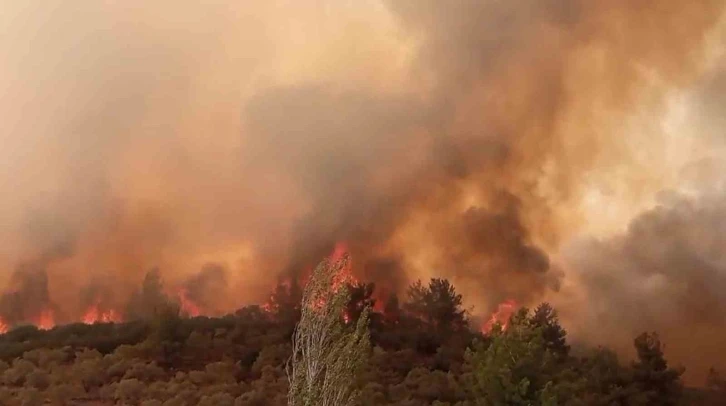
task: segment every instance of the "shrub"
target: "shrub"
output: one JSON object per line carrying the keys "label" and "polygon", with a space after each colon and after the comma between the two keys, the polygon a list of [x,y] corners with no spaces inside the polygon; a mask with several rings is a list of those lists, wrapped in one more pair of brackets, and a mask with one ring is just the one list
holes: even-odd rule
{"label": "shrub", "polygon": [[203,396],[200,400],[197,406],[234,406],[235,400],[236,399],[227,393],[217,393],[213,395]]}
{"label": "shrub", "polygon": [[115,399],[120,400],[126,403],[138,403],[142,398],[144,391],[145,387],[143,383],[137,379],[133,378],[131,379],[124,379],[119,382],[115,394]]}
{"label": "shrub", "polygon": [[50,380],[49,375],[45,371],[39,370],[35,370],[26,376],[26,385],[31,387],[42,391],[48,388],[50,384]]}

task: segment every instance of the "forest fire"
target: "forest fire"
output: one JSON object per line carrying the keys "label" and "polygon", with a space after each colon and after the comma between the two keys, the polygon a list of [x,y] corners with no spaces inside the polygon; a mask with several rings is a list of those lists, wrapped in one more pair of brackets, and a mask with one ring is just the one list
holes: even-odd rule
{"label": "forest fire", "polygon": [[336,291],[342,285],[346,284],[351,285],[355,285],[359,283],[359,280],[352,274],[352,263],[349,258],[349,249],[347,243],[343,242],[338,242],[329,258],[332,263],[342,265],[340,270],[333,279],[333,290]]}
{"label": "forest fire", "polygon": [[495,311],[481,328],[481,333],[487,334],[491,331],[495,324],[499,323],[503,331],[507,329],[512,314],[517,310],[518,306],[517,301],[510,299],[504,302],[499,304],[496,311]]}
{"label": "forest fire", "polygon": [[47,330],[52,329],[55,325],[54,312],[50,309],[43,309],[34,322],[38,329]]}
{"label": "forest fire", "polygon": [[[455,282],[478,322],[470,328],[489,331],[497,321],[505,327],[515,305],[504,299],[530,304],[551,299],[581,341],[613,340],[620,347],[630,344],[627,332],[645,328],[662,332],[685,364],[697,366],[712,357],[726,364],[720,344],[725,333],[726,267],[718,249],[724,245],[726,209],[724,124],[726,3],[722,0],[666,1],[460,1],[411,0],[264,2],[241,1],[173,2],[166,0],[130,7],[124,2],[83,2],[83,13],[71,2],[57,1],[52,13],[21,1],[4,3],[0,54],[3,62],[0,137],[1,234],[0,317],[9,328],[30,323],[46,328],[64,322],[151,319],[158,304],[174,301],[189,316],[222,314],[253,303],[262,304],[279,281],[304,282],[306,269],[327,255],[335,262],[351,252],[356,260],[332,284],[375,282],[373,295],[361,295],[381,311],[399,294],[404,305],[409,284],[436,277]],[[165,281],[141,280],[152,267],[158,267]],[[708,356],[693,356],[693,340],[709,350]],[[198,272],[213,261],[222,271]],[[194,16],[194,30],[182,28]],[[274,302],[262,307],[275,312]]]}
{"label": "forest fire", "polygon": [[195,317],[201,315],[202,311],[199,306],[190,298],[186,289],[180,289],[177,293],[177,297],[179,301],[180,309],[181,313],[190,317]]}
{"label": "forest fire", "polygon": [[98,307],[101,306],[97,303],[90,307],[84,314],[82,318],[82,322],[86,324],[105,323],[116,323],[122,321],[122,319],[119,313],[112,309],[102,310]]}
{"label": "forest fire", "polygon": [[[358,283],[358,279],[353,276],[352,271],[352,264],[350,261],[346,261],[333,279],[333,289],[336,290],[343,284],[353,284]],[[333,264],[337,264],[345,260],[346,256],[349,255],[349,248],[347,243],[340,241],[341,242],[336,242],[332,251],[326,258]],[[300,286],[304,286],[310,277],[313,270],[313,266],[307,266],[297,279]]]}
{"label": "forest fire", "polygon": [[[359,283],[358,279],[352,274],[352,266],[349,254],[348,245],[344,242],[337,242],[332,251],[327,258],[330,264],[335,270],[331,282],[331,291],[328,293],[317,293],[321,296],[314,296],[308,306],[317,311],[325,308],[327,300],[332,297],[329,293],[335,294],[344,286],[356,287]],[[287,296],[297,303],[296,293],[303,293],[293,291],[292,284],[289,280],[278,285],[277,289],[267,302],[261,307],[267,312],[273,312],[279,307],[281,294]],[[305,272],[299,279],[301,280],[295,286],[305,285],[312,274],[311,272]],[[352,318],[347,308],[342,315],[344,321],[347,325]]]}
{"label": "forest fire", "polygon": [[348,243],[340,241],[342,242],[337,242],[334,247],[333,251],[330,255],[330,260],[333,262],[337,262],[343,259],[345,255],[349,252],[349,249],[347,244]]}
{"label": "forest fire", "polygon": [[[220,269],[210,267],[189,279],[186,283],[170,289],[164,287],[157,268],[149,271],[141,284],[141,288],[136,294],[129,297],[125,307],[111,304],[106,296],[98,293],[97,287],[88,290],[93,292],[86,300],[85,310],[74,319],[85,324],[108,323],[117,323],[142,317],[144,310],[153,307],[158,300],[175,302],[179,307],[180,314],[185,317],[193,317],[210,314],[202,299],[204,294],[211,291],[204,281],[212,280],[209,276]],[[388,296],[397,293],[385,284],[381,289],[375,289],[375,284],[362,284],[354,274],[348,244],[344,242],[337,242],[326,257],[336,270],[332,276],[331,287],[334,292],[347,285],[351,287],[351,301],[341,316],[346,324],[356,320],[364,306],[372,306],[374,311],[382,314],[386,312],[384,304]],[[302,295],[302,288],[310,277],[311,271],[306,270],[281,280],[271,294],[269,300],[259,307],[264,311],[271,314],[276,314],[282,309],[298,308]],[[56,325],[55,314],[51,305],[46,305],[36,316],[16,319],[11,322],[0,321],[0,333],[10,330],[13,326],[28,322],[41,329],[51,329]],[[507,320],[517,305],[515,301],[508,301],[501,304],[482,329],[482,331],[489,331],[495,322],[501,322],[506,329]],[[315,309],[325,308],[326,298],[320,297],[311,304]],[[223,281],[217,274],[214,280]],[[44,282],[46,278],[37,278]]]}

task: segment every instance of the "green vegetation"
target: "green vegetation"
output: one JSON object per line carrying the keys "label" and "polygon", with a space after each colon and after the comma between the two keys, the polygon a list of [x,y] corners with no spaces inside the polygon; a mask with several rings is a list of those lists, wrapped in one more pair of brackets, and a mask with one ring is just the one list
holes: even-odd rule
{"label": "green vegetation", "polygon": [[68,325],[44,331],[22,326],[0,337],[0,404],[10,406],[61,405],[207,406],[320,405],[474,406],[523,405],[609,406],[614,405],[716,405],[726,397],[726,382],[716,370],[711,372],[707,390],[683,390],[680,378],[682,371],[668,366],[657,334],[643,334],[633,340],[638,359],[631,363],[620,363],[614,353],[604,348],[572,351],[554,309],[545,303],[533,310],[521,309],[513,315],[505,330],[498,324],[485,336],[468,328],[469,319],[462,307],[462,298],[448,281],[437,279],[412,285],[403,299],[391,298],[382,306],[385,312],[374,312],[373,285],[341,283],[334,276],[345,264],[324,263],[317,269],[304,291],[294,284],[277,286],[270,307],[249,306],[223,318],[183,318],[174,306],[156,306],[152,316],[140,321],[120,324]]}

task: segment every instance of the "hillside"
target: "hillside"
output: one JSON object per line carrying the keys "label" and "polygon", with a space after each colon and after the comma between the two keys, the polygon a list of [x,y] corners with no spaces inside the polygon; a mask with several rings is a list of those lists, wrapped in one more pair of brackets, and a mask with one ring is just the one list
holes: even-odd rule
{"label": "hillside", "polygon": [[[478,393],[515,393],[523,403],[530,396],[538,396],[537,404],[592,405],[644,405],[687,404],[716,405],[726,392],[716,392],[717,381],[711,390],[686,389],[681,397],[680,371],[667,367],[656,335],[645,334],[634,340],[640,359],[631,364],[621,362],[606,348],[572,351],[566,342],[566,332],[560,327],[554,310],[545,303],[533,311],[519,310],[503,325],[497,322],[487,335],[467,329],[467,315],[461,308],[461,297],[446,280],[433,280],[427,285],[414,285],[400,304],[394,298],[372,314],[370,327],[372,347],[369,361],[357,384],[361,391],[360,406],[387,405],[474,405]],[[285,364],[291,353],[290,340],[299,312],[293,289],[279,288],[270,308],[251,306],[221,318],[181,317],[176,307],[159,309],[152,318],[125,323],[70,324],[44,331],[32,326],[18,327],[0,337],[0,403],[4,405],[110,405],[219,406],[286,405],[287,386]],[[371,285],[355,285],[345,318],[357,318],[363,305],[373,305]],[[544,403],[544,393],[559,399],[558,403]],[[506,404],[523,404],[510,397]]]}

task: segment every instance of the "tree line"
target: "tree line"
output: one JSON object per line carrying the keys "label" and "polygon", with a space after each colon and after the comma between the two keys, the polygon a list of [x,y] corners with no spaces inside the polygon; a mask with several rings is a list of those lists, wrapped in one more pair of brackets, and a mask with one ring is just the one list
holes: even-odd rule
{"label": "tree line", "polygon": [[183,317],[174,303],[156,307],[152,316],[126,323],[73,324],[42,331],[32,326],[19,327],[0,336],[0,405],[59,405],[228,406],[313,406],[434,405],[438,406],[553,405],[719,405],[726,399],[726,381],[713,369],[706,389],[685,389],[680,378],[684,369],[671,367],[664,356],[663,346],[656,333],[643,333],[633,339],[637,359],[623,362],[608,348],[572,349],[554,308],[545,302],[533,309],[521,308],[513,314],[505,329],[497,323],[487,335],[472,329],[461,296],[447,279],[413,283],[401,298],[394,296],[376,307],[375,285],[352,282],[337,284],[332,281],[345,263],[323,261],[305,286],[279,284],[268,306],[247,306],[225,317]]}

